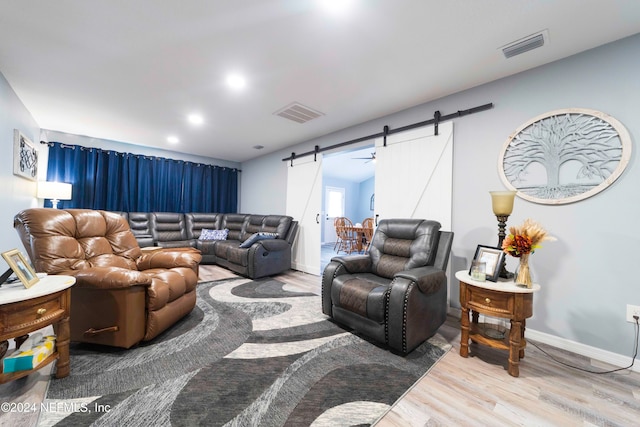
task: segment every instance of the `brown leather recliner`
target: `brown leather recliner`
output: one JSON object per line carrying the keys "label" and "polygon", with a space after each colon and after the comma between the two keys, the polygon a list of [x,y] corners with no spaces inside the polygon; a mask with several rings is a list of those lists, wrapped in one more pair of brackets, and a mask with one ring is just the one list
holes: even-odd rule
{"label": "brown leather recliner", "polygon": [[22,211],[15,216],[14,225],[36,270],[40,272],[74,276],[77,280],[71,291],[71,340],[128,348],[143,340],[147,341],[153,339],[191,311],[196,303],[197,270],[202,255],[195,249],[173,251],[165,250],[143,253],[130,229],[126,219],[115,213],[103,211],[80,209],[61,210],[45,208],[35,208]]}

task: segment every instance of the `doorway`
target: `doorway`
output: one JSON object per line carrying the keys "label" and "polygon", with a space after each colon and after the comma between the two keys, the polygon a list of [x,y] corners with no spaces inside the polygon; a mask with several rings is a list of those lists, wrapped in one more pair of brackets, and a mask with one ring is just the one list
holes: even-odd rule
{"label": "doorway", "polygon": [[337,237],[334,225],[335,218],[345,216],[345,188],[339,187],[325,186],[325,205],[324,209],[325,213],[324,230],[322,241],[323,244],[327,244],[332,242],[336,242]]}
{"label": "doorway", "polygon": [[[356,224],[368,217],[374,218],[376,224],[380,219],[403,218],[426,218],[440,221],[443,230],[451,230],[451,208],[453,153],[453,122],[440,123],[440,132],[436,135],[434,126],[427,126],[390,135],[387,139],[376,139],[375,145],[336,153],[320,154],[299,159],[286,166],[288,170],[287,189],[287,214],[300,220],[298,237],[293,248],[292,268],[312,274],[322,275],[326,259],[322,254],[323,244],[334,246],[324,235],[328,216],[325,197],[325,186],[344,188],[344,214]],[[358,173],[369,173],[369,177],[355,178]]]}
{"label": "doorway", "polygon": [[322,209],[324,221],[321,250],[321,265],[320,274],[333,256],[346,254],[342,252],[338,253],[334,249],[337,237],[335,232],[334,223],[335,216],[343,216],[349,218],[353,224],[361,224],[365,218],[373,217],[373,207],[371,203],[375,186],[375,152],[374,145],[324,155],[323,160],[322,171],[324,194],[322,202]]}

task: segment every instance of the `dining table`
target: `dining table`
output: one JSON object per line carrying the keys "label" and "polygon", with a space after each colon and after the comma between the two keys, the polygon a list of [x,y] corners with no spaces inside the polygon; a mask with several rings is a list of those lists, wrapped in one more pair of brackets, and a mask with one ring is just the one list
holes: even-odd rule
{"label": "dining table", "polygon": [[365,235],[365,231],[366,231],[364,227],[355,225],[356,226],[345,226],[344,229],[347,233],[355,236],[356,248],[357,252],[362,252],[364,243]]}

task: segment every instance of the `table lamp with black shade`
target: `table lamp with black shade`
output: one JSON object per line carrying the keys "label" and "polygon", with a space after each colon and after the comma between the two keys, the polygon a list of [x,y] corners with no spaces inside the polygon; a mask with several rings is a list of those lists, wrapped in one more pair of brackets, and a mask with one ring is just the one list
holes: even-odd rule
{"label": "table lamp with black shade", "polygon": [[[506,235],[506,224],[508,217],[512,214],[516,191],[490,191],[493,211],[498,221],[498,227],[499,231],[498,236],[498,247],[502,249],[502,244]],[[506,270],[505,263],[503,260],[500,270],[499,277],[510,279],[514,277],[514,274]]]}

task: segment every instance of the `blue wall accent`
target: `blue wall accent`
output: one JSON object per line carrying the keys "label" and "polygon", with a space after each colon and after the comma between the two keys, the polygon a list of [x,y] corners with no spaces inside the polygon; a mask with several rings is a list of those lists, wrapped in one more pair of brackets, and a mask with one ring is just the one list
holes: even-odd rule
{"label": "blue wall accent", "polygon": [[358,212],[357,217],[359,218],[358,222],[362,222],[365,218],[370,217],[374,217],[374,211],[370,210],[370,201],[371,197],[374,193],[375,187],[375,176],[369,179],[359,183],[359,191]]}

